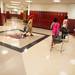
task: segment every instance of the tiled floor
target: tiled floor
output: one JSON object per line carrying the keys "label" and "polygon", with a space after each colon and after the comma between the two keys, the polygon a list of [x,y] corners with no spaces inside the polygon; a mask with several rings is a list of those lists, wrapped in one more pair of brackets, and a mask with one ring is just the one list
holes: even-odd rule
{"label": "tiled floor", "polygon": [[[56,44],[54,48],[53,48],[51,52],[50,53],[51,41],[51,36],[49,36],[32,46],[28,48],[24,48],[24,51],[20,53],[20,52],[13,50],[13,48],[11,48],[4,46],[0,45],[0,75],[75,75],[75,37],[71,35],[69,35],[69,40],[66,38],[67,39],[63,40],[63,45],[62,50],[64,50],[61,54],[60,51],[61,49],[62,43],[58,44]],[[13,19],[9,21],[8,20],[5,26],[4,27],[0,27],[3,31],[9,29],[9,30],[14,29],[15,26],[15,29],[23,29],[22,21],[20,21],[16,19]],[[42,37],[47,35],[51,35],[51,31],[49,30],[42,29],[38,28],[33,28],[33,32],[34,32],[38,32],[34,33],[34,37],[33,39],[37,38],[38,36],[40,39],[41,35]],[[17,42],[14,42],[13,40],[13,43],[15,46],[19,43],[16,43],[20,40],[19,46],[17,47],[21,47],[24,46],[25,42],[26,41],[27,41],[27,39],[25,40],[21,39],[17,39]],[[5,41],[10,42],[12,43],[12,39],[14,40],[15,38],[8,38],[8,41],[5,37],[4,39]],[[1,43],[3,39],[3,35],[7,34],[6,33],[2,35],[2,33],[0,33],[0,41]],[[45,35],[37,34],[38,33],[40,33],[41,33]],[[31,39],[30,39],[28,40],[30,43]],[[30,36],[28,37],[30,38]],[[16,23],[13,23],[14,22]]]}

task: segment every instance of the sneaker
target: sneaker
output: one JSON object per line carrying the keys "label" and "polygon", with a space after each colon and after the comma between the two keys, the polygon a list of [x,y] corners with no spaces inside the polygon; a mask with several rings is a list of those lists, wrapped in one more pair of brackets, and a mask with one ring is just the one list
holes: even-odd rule
{"label": "sneaker", "polygon": [[22,35],[25,37],[26,37],[26,34]]}

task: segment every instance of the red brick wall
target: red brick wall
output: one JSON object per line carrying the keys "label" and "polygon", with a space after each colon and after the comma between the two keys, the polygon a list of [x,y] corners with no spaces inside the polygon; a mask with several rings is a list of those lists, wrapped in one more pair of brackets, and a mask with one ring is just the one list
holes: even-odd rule
{"label": "red brick wall", "polygon": [[69,19],[68,22],[68,28],[70,33],[75,33],[74,28],[75,30],[75,19]]}

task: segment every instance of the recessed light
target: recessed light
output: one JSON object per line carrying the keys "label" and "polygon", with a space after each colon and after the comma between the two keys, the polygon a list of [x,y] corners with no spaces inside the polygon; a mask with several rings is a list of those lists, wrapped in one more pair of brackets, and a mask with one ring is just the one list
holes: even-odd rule
{"label": "recessed light", "polygon": [[24,1],[30,3],[33,1],[29,0]]}
{"label": "recessed light", "polygon": [[4,55],[8,54],[8,50],[3,50],[0,52]]}
{"label": "recessed light", "polygon": [[53,0],[53,2],[62,2],[59,0]]}

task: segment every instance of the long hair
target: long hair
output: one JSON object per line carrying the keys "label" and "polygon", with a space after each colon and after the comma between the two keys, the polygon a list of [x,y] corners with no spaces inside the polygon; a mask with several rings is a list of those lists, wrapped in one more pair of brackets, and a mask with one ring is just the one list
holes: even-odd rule
{"label": "long hair", "polygon": [[68,16],[65,16],[64,19],[68,19]]}
{"label": "long hair", "polygon": [[53,20],[53,22],[57,22],[59,20],[55,17]]}

